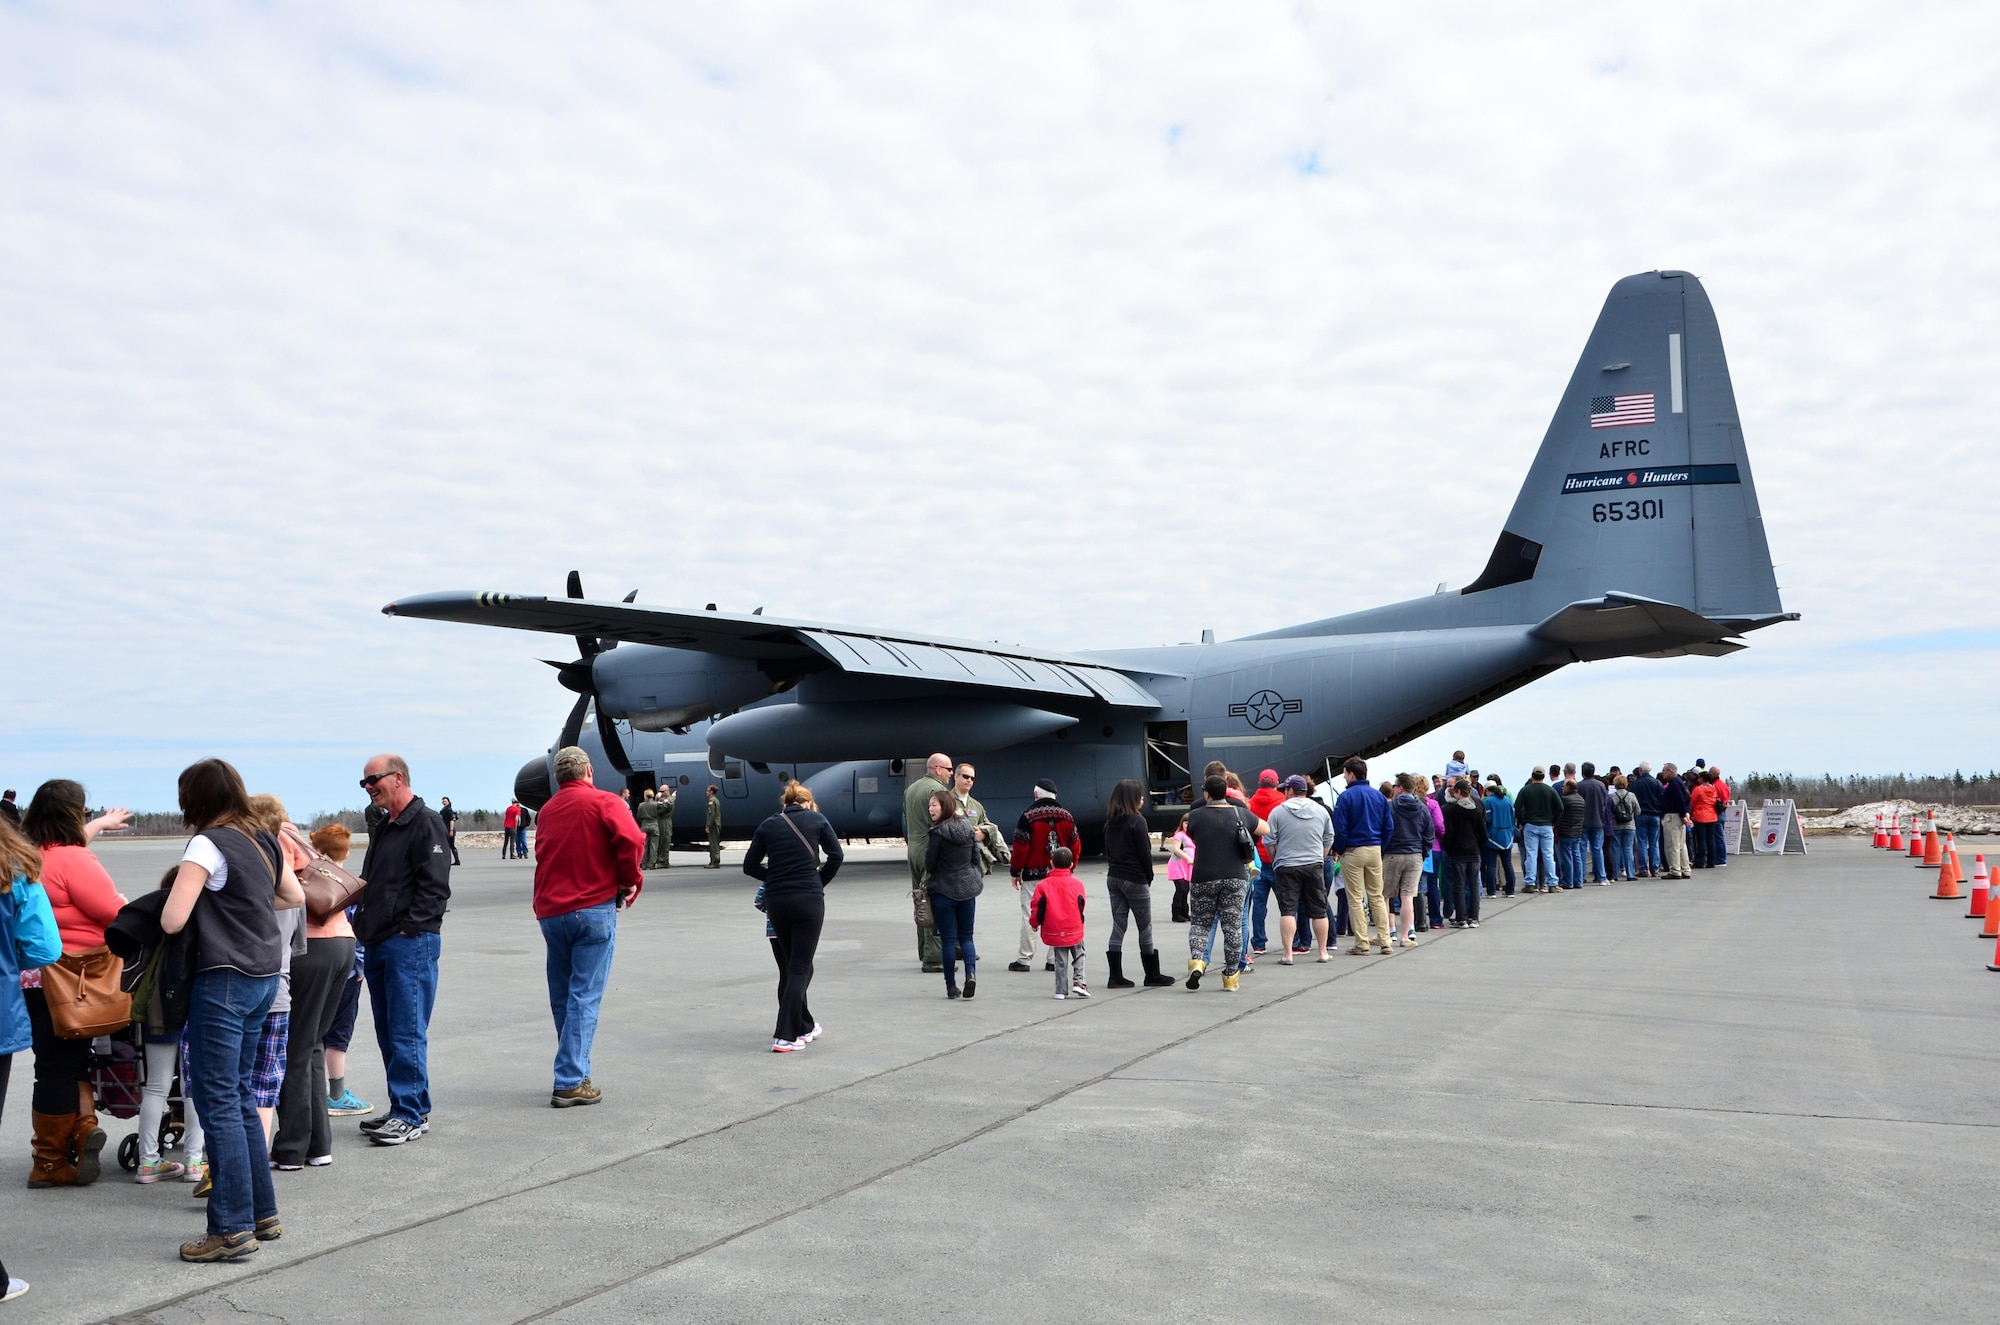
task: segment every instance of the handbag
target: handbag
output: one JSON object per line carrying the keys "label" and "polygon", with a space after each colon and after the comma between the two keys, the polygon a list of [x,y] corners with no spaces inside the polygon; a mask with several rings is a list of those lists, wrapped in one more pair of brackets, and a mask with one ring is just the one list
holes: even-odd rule
{"label": "handbag", "polygon": [[42,967],[42,986],[55,1035],[65,1039],[90,1039],[124,1029],[132,1020],[132,996],[121,987],[123,961],[102,944],[82,952],[64,955],[56,962]]}
{"label": "handbag", "polygon": [[285,836],[308,854],[307,864],[295,871],[305,895],[305,909],[312,920],[322,923],[354,902],[365,888],[365,881],[350,873],[317,850],[288,824],[284,830]]}
{"label": "handbag", "polygon": [[45,891],[39,883],[16,876],[11,892],[15,913],[15,936],[18,966],[24,969],[45,966],[60,959],[62,951],[59,929]]}

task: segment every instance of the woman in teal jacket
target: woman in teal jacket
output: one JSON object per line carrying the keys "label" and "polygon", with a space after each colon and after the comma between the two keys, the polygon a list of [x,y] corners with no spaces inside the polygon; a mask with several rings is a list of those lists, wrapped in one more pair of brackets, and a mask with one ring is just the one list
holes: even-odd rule
{"label": "woman in teal jacket", "polygon": [[1514,807],[1497,775],[1490,775],[1483,803],[1487,822],[1486,840],[1482,850],[1482,869],[1484,892],[1487,897],[1496,896],[1501,871],[1505,874],[1504,895],[1512,897],[1517,889],[1513,858],[1515,827]]}
{"label": "woman in teal jacket", "polygon": [[[13,1055],[32,1047],[32,1027],[20,984],[21,969],[49,965],[61,958],[61,944],[53,909],[40,885],[41,859],[39,851],[8,821],[0,818],[0,1112],[4,1107]],[[28,1282],[10,1277],[0,1262],[0,1302],[28,1292]]]}

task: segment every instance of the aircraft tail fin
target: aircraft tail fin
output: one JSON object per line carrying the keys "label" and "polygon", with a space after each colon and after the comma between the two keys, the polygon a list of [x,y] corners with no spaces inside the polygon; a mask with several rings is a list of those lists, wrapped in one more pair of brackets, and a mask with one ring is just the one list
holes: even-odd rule
{"label": "aircraft tail fin", "polygon": [[1612,593],[1670,604],[1743,631],[1784,618],[1717,322],[1701,282],[1688,272],[1660,271],[1625,277],[1613,286],[1483,573],[1459,593],[1476,603],[1475,620],[1537,623],[1571,604]]}

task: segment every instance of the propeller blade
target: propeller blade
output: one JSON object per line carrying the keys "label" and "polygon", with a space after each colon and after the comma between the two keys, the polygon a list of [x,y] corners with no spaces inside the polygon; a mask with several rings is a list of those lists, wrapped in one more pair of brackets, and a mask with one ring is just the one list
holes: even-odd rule
{"label": "propeller blade", "polygon": [[621,774],[630,775],[631,766],[616,730],[615,721],[603,714],[600,709],[596,727],[608,758],[612,764]]}
{"label": "propeller blade", "polygon": [[635,602],[638,590],[636,589],[627,594],[622,601],[628,604]]}
{"label": "propeller blade", "polygon": [[558,749],[576,745],[580,736],[581,726],[591,698],[589,694],[585,693],[579,697],[564,723],[558,743]]}
{"label": "propeller blade", "polygon": [[[583,635],[574,636],[582,660],[587,661],[604,650],[601,641],[594,637]],[[573,569],[568,573],[566,586],[567,596],[572,599],[580,599],[584,597],[579,571]]]}

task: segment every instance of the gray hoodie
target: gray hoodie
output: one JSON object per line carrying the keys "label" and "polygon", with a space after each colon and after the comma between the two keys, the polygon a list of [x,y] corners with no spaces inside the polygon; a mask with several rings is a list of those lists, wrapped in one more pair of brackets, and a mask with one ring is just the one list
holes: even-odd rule
{"label": "gray hoodie", "polygon": [[1322,805],[1309,796],[1291,796],[1271,809],[1268,816],[1270,832],[1266,840],[1271,847],[1274,867],[1319,866],[1333,844],[1333,828],[1331,816]]}

